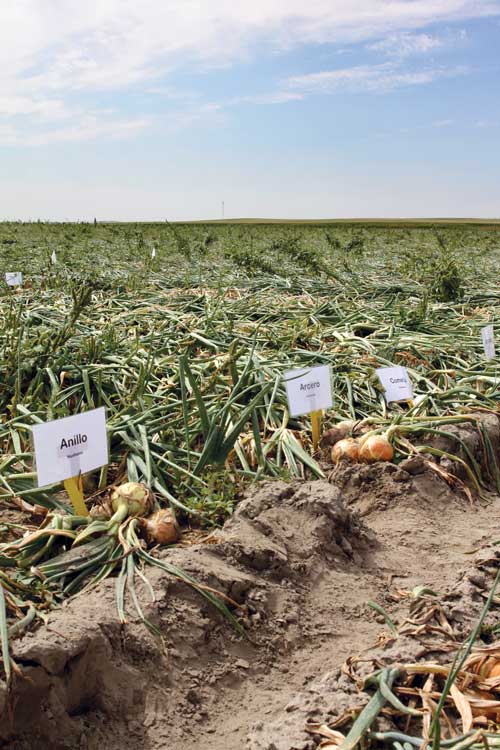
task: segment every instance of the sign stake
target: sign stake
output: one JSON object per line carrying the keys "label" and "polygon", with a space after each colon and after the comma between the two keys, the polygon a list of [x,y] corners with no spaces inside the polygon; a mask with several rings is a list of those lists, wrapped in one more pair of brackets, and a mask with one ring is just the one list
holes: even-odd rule
{"label": "sign stake", "polygon": [[318,449],[321,433],[321,423],[324,410],[332,407],[333,403],[330,365],[320,365],[313,367],[287,371],[284,377],[290,416],[295,417],[310,414],[311,420],[313,450]]}
{"label": "sign stake", "polygon": [[313,449],[317,450],[320,441],[321,433],[321,427],[323,412],[322,410],[312,411],[311,414],[312,440],[313,444]]}
{"label": "sign stake", "polygon": [[79,476],[75,476],[68,479],[64,480],[64,487],[69,496],[75,512],[79,516],[88,516],[89,513],[84,501],[83,482],[83,478],[80,472]]}

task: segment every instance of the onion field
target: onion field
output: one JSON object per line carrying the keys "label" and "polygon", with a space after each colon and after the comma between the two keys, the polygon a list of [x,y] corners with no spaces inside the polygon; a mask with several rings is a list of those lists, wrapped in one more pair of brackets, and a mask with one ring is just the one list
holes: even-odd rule
{"label": "onion field", "polygon": [[[121,472],[138,481],[147,481],[167,503],[208,517],[229,512],[233,494],[227,487],[265,476],[322,476],[310,450],[308,422],[288,418],[282,376],[288,368],[330,363],[335,409],[325,420],[374,418],[385,423],[395,419],[402,431],[419,429],[419,421],[453,417],[471,408],[495,409],[499,393],[496,360],[485,363],[480,328],[498,321],[500,227],[423,227],[414,229],[277,225],[2,225],[0,234],[1,272],[23,271],[24,287],[15,290],[2,286],[0,356],[2,375],[0,386],[2,464],[0,490],[6,498],[14,495],[52,506],[61,502],[58,486],[40,493],[33,488],[30,426],[37,421],[58,418],[103,405],[107,409],[112,465],[94,482],[101,487]],[[421,403],[410,412],[401,407],[388,412],[373,369],[393,364],[407,366]],[[221,482],[216,494],[209,488]]]}
{"label": "onion field", "polygon": [[[91,590],[107,577],[116,581],[117,618],[124,623],[128,606],[155,634],[158,629],[147,617],[135,588],[154,567],[186,583],[228,620],[238,633],[244,632],[233,599],[194,577],[146,543],[143,522],[127,509],[117,518],[117,505],[109,506],[112,489],[131,482],[147,488],[149,511],[166,509],[183,532],[212,533],[231,517],[246,489],[261,480],[327,479],[333,467],[328,441],[313,447],[310,417],[290,417],[283,377],[288,370],[326,364],[331,367],[333,408],[323,414],[322,437],[343,421],[389,440],[395,465],[419,453],[446,473],[459,464],[455,485],[472,503],[500,490],[500,470],[491,437],[478,416],[499,413],[500,381],[498,357],[486,359],[480,330],[489,325],[500,332],[500,224],[490,223],[268,223],[163,224],[82,223],[78,224],[6,223],[0,225],[0,626],[4,680],[12,681],[21,669],[9,654],[14,640],[43,624],[54,609],[78,592]],[[62,483],[37,488],[32,426],[99,407],[105,407],[110,463],[83,478],[88,517],[74,516]],[[413,402],[387,405],[375,369],[394,365],[406,367],[414,388]],[[483,457],[473,456],[454,427],[473,424],[479,430]],[[22,272],[23,285],[8,287],[5,273]],[[440,436],[452,442],[446,449],[435,442]]]}

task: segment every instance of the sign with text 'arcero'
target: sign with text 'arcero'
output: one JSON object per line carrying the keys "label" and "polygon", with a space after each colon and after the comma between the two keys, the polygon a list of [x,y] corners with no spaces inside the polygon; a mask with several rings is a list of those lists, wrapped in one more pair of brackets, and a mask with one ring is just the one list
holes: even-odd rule
{"label": "sign with text 'arcero'", "polygon": [[408,401],[413,399],[413,390],[411,381],[406,368],[401,366],[377,368],[376,373],[385,392],[385,396],[387,403],[402,401]]}
{"label": "sign with text 'arcero'", "polygon": [[284,376],[290,415],[294,417],[325,409],[331,408],[333,404],[330,365],[322,365],[316,367],[287,371]]}
{"label": "sign with text 'arcero'", "polygon": [[84,413],[32,426],[36,467],[39,487],[60,482],[98,468],[108,463],[108,450],[105,408],[101,407]]}

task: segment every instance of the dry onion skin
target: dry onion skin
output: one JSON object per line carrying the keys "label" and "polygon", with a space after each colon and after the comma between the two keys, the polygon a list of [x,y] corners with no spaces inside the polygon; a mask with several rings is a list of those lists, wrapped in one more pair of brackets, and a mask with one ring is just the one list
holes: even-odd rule
{"label": "dry onion skin", "polygon": [[349,460],[353,462],[358,462],[359,458],[359,442],[352,438],[344,438],[336,443],[332,448],[331,453],[332,462],[337,463],[342,460]]}
{"label": "dry onion skin", "polygon": [[346,438],[351,435],[357,423],[357,420],[343,420],[335,425],[335,428],[339,430]]}
{"label": "dry onion skin", "polygon": [[489,657],[486,661],[481,670],[481,673],[484,678],[493,678],[500,677],[500,660],[494,657]]}
{"label": "dry onion skin", "polygon": [[320,444],[322,448],[327,448],[334,445],[343,439],[351,436],[356,423],[354,420],[346,420],[338,423],[324,433],[321,439]]}
{"label": "dry onion skin", "polygon": [[127,507],[127,515],[132,516],[144,516],[151,510],[152,498],[151,492],[144,484],[133,482],[127,482],[117,487],[113,488],[110,499],[113,511],[116,513],[120,508]]}
{"label": "dry onion skin", "polygon": [[384,461],[389,462],[393,460],[394,456],[394,450],[387,437],[380,435],[367,435],[361,442],[359,450],[359,457],[360,461],[368,463],[374,463],[380,461]]}
{"label": "dry onion skin", "polygon": [[157,511],[148,518],[142,520],[142,526],[144,530],[147,541],[151,544],[159,544],[163,545],[172,544],[178,541],[180,537],[180,529],[174,514],[172,510],[168,508],[164,508]]}

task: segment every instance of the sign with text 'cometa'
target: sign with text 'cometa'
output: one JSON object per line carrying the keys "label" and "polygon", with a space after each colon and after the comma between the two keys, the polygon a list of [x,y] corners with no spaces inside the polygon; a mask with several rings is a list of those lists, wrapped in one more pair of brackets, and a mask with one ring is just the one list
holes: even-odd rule
{"label": "sign with text 'cometa'", "polygon": [[489,325],[481,329],[481,334],[484,352],[486,360],[490,360],[495,359],[496,355],[495,346],[494,329],[493,325]]}
{"label": "sign with text 'cometa'", "polygon": [[413,399],[413,387],[408,373],[406,368],[401,366],[377,368],[376,373],[385,392],[385,396],[387,403],[402,401],[408,401]]}
{"label": "sign with text 'cometa'", "polygon": [[84,413],[32,426],[36,467],[39,488],[59,482],[96,469],[108,463],[108,450],[105,408],[101,407]]}
{"label": "sign with text 'cometa'", "polygon": [[294,417],[325,409],[331,408],[333,404],[331,381],[331,372],[329,364],[316,367],[287,371],[284,376],[289,406],[290,415]]}
{"label": "sign with text 'cometa'", "polygon": [[23,282],[23,274],[20,272],[6,272],[5,275],[5,279],[8,286],[13,287],[18,286],[22,286]]}

